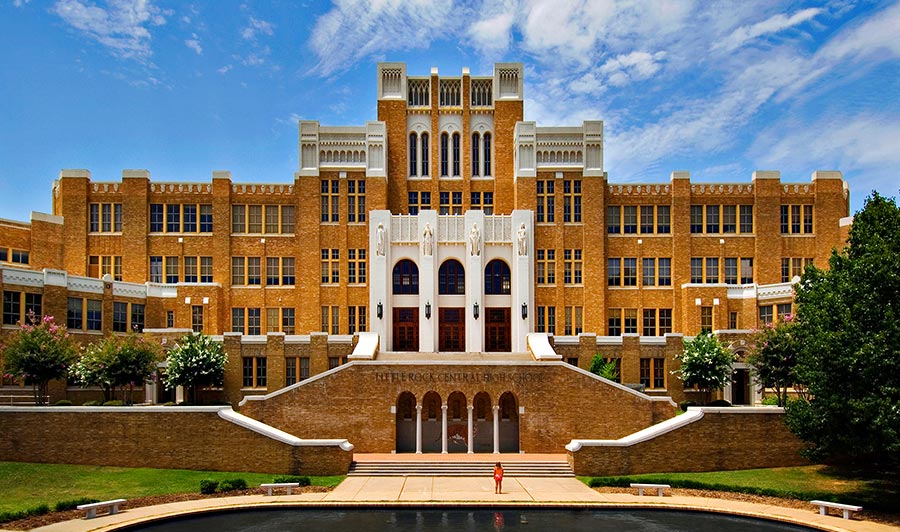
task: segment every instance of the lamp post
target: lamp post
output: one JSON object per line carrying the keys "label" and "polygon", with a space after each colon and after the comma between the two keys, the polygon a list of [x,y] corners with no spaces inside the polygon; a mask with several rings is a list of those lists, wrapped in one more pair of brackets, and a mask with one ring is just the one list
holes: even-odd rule
{"label": "lamp post", "polygon": [[477,320],[479,317],[479,306],[478,302],[475,302],[473,306],[473,314],[475,319]]}

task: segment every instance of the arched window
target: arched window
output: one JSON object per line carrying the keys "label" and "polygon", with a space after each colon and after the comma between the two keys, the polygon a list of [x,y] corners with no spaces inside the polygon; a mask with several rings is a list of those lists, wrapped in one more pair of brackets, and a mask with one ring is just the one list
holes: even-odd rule
{"label": "arched window", "polygon": [[404,259],[397,263],[393,270],[393,294],[408,294],[417,295],[419,292],[418,268],[414,262],[408,259]]}
{"label": "arched window", "polygon": [[446,133],[442,133],[440,139],[440,175],[443,177],[448,175],[449,165],[448,156],[449,158],[449,135]]}
{"label": "arched window", "polygon": [[417,136],[414,132],[409,134],[409,168],[410,176],[416,176],[418,168],[417,159]]}
{"label": "arched window", "polygon": [[491,133],[485,133],[483,137],[483,148],[484,170],[484,175],[488,176],[492,175],[491,164]]}
{"label": "arched window", "polygon": [[453,161],[452,165],[453,171],[452,175],[457,178],[460,174],[460,151],[461,137],[459,133],[454,133],[452,141],[453,143]]}
{"label": "arched window", "polygon": [[456,260],[451,259],[444,262],[439,269],[439,294],[444,295],[465,295],[465,274],[464,267]]}
{"label": "arched window", "polygon": [[509,295],[511,292],[511,283],[510,268],[506,263],[499,259],[494,259],[488,263],[485,269],[485,280],[484,284],[485,294],[490,295]]}
{"label": "arched window", "polygon": [[480,140],[480,136],[477,132],[472,134],[472,176],[480,176],[480,161],[479,154]]}
{"label": "arched window", "polygon": [[430,173],[429,168],[429,137],[428,133],[423,132],[420,137],[421,137],[421,176],[429,176]]}

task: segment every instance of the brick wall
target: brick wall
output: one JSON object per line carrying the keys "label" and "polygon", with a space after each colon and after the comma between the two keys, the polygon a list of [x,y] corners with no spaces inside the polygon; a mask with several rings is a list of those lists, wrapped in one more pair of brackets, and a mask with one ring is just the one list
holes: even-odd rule
{"label": "brick wall", "polygon": [[0,408],[0,455],[4,460],[30,462],[226,471],[268,472],[282,474],[338,475],[348,471],[353,454],[335,446],[298,447],[273,439],[220,418],[215,407],[195,408],[169,407],[90,408],[60,407]]}
{"label": "brick wall", "polygon": [[772,408],[703,408],[703,416],[698,420],[666,433],[629,446],[585,445],[576,451],[570,451],[568,459],[577,475],[603,476],[669,472],[695,472],[795,466],[809,463],[799,453],[804,444],[788,430],[783,420],[783,410]]}

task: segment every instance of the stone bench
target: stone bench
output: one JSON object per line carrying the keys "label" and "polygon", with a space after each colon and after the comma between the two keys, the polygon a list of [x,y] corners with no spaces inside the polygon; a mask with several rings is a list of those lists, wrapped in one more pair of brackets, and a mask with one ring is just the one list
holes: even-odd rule
{"label": "stone bench", "polygon": [[820,515],[827,515],[827,508],[830,508],[842,510],[844,519],[849,519],[852,517],[852,513],[863,510],[861,506],[857,506],[826,501],[816,500],[811,500],[811,504],[819,506],[819,511]]}
{"label": "stone bench", "polygon": [[667,484],[655,484],[635,483],[631,483],[630,486],[632,488],[638,488],[638,496],[643,496],[644,489],[650,489],[648,490],[656,489],[658,494],[662,498],[664,489],[670,488],[671,486]]}
{"label": "stone bench", "polygon": [[126,499],[116,499],[114,500],[104,501],[100,502],[78,505],[77,510],[86,510],[86,519],[91,519],[96,517],[98,509],[108,508],[108,514],[110,515],[119,513],[119,505],[126,502]]}
{"label": "stone bench", "polygon": [[260,487],[267,488],[267,495],[272,496],[274,488],[286,488],[287,495],[291,495],[293,488],[299,487],[299,483],[269,483],[267,484],[261,484]]}

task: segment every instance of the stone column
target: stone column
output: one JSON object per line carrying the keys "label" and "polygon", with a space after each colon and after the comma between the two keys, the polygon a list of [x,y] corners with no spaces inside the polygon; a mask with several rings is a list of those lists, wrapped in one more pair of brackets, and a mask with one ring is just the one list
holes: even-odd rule
{"label": "stone column", "polygon": [[442,413],[441,450],[442,454],[448,454],[448,418],[447,420],[448,405],[444,403],[441,407]]}
{"label": "stone column", "polygon": [[416,405],[416,454],[422,454],[422,405]]}
{"label": "stone column", "polygon": [[500,452],[499,447],[499,414],[500,406],[493,406],[493,453],[497,454]]}
{"label": "stone column", "polygon": [[474,407],[471,405],[467,406],[468,415],[467,438],[467,442],[468,446],[467,453],[472,455],[474,452],[474,444],[473,437],[474,439],[473,413]]}

